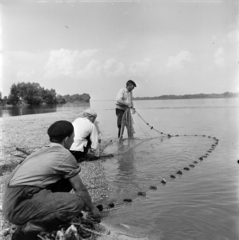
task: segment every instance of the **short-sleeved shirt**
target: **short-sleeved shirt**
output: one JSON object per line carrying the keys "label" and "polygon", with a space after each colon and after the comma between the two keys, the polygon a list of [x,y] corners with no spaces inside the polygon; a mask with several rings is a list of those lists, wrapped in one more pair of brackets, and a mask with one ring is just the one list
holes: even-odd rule
{"label": "short-sleeved shirt", "polygon": [[98,146],[98,132],[94,123],[92,123],[89,119],[80,117],[76,119],[75,119],[72,124],[73,124],[74,128],[75,135],[73,144],[71,146],[70,150],[75,151],[79,151],[84,152],[84,147],[86,147],[88,142],[87,138],[89,137],[91,142],[91,148],[95,150],[97,150]]}
{"label": "short-sleeved shirt", "polygon": [[31,186],[35,186],[43,188],[58,181],[63,178],[68,179],[78,174],[81,170],[76,161],[73,155],[65,148],[60,144],[55,143],[51,143],[48,147],[44,147],[44,148],[28,156],[20,166],[15,169],[13,173],[10,181],[8,186],[21,186],[26,185]]}
{"label": "short-sleeved shirt", "polygon": [[132,103],[133,96],[132,92],[130,92],[126,89],[128,88],[124,88],[120,89],[117,95],[116,100],[116,108],[124,110],[128,109],[126,108],[128,107],[124,104],[128,104],[130,103],[133,107],[133,101]]}

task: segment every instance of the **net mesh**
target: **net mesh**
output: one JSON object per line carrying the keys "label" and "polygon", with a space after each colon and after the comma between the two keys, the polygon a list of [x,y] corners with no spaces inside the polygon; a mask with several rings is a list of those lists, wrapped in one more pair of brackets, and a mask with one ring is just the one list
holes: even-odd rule
{"label": "net mesh", "polygon": [[128,137],[129,139],[133,139],[134,137],[134,133],[133,120],[130,109],[127,109],[123,115],[121,124],[120,139],[121,140],[122,140],[124,132],[125,127],[127,130]]}

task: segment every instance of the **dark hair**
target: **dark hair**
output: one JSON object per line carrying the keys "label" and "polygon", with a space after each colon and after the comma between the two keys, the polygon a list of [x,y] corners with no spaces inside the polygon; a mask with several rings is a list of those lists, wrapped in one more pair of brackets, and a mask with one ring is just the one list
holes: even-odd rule
{"label": "dark hair", "polygon": [[74,128],[71,122],[63,120],[53,123],[50,127],[49,127],[47,132],[50,138],[50,140],[51,142],[60,143],[67,137],[70,137],[72,134],[74,130]]}
{"label": "dark hair", "polygon": [[136,83],[132,80],[128,80],[126,84],[127,87],[129,84],[135,85],[133,86],[136,87]]}

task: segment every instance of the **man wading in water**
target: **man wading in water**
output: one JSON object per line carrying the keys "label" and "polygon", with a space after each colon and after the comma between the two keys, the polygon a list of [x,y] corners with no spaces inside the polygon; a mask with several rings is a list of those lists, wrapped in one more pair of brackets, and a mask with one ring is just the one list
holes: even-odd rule
{"label": "man wading in water", "polygon": [[[133,99],[133,95],[132,92],[135,87],[136,87],[136,83],[133,81],[132,80],[128,80],[126,84],[126,88],[124,88],[120,89],[117,95],[116,100],[116,114],[117,118],[118,134],[118,138],[123,137],[121,136],[123,131],[124,130],[121,130],[123,116],[127,109],[132,109],[132,114],[136,113],[135,112],[132,99]],[[128,129],[128,134],[129,132],[129,127]]]}
{"label": "man wading in water", "polygon": [[[8,221],[19,226],[13,235],[11,240],[35,240],[40,232],[48,232],[57,229],[59,225],[70,222],[75,217],[79,216],[83,207],[87,207],[94,217],[100,217],[99,211],[92,203],[91,198],[86,188],[78,174],[81,170],[76,160],[69,150],[73,142],[74,136],[74,129],[72,124],[67,121],[57,121],[49,127],[48,132],[50,139],[50,145],[29,155],[12,173],[7,180],[3,203],[3,213]],[[73,188],[76,193],[69,193]]]}

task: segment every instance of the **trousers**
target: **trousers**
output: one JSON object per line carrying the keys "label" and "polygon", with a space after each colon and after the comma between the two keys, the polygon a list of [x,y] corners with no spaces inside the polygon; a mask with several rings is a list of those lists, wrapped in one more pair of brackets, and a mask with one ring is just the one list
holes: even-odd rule
{"label": "trousers", "polygon": [[69,180],[63,179],[63,178],[55,183],[50,185],[43,189],[38,187],[32,186],[10,186],[6,185],[6,189],[4,197],[3,212],[6,219],[10,222],[16,225],[20,226],[25,224],[28,222],[36,222],[41,225],[48,229],[54,229],[55,227],[70,221],[75,217],[79,215],[81,211],[85,204],[82,199],[78,194],[70,193],[72,188]]}
{"label": "trousers", "polygon": [[120,136],[121,126],[122,122],[122,118],[124,114],[125,110],[119,109],[116,108],[117,123],[118,131],[118,139]]}

